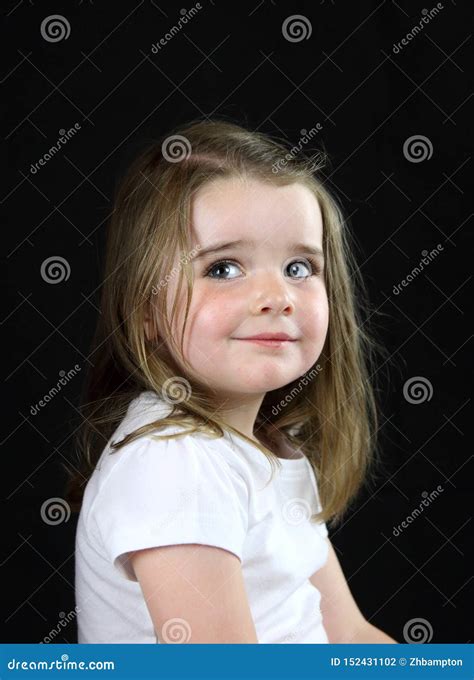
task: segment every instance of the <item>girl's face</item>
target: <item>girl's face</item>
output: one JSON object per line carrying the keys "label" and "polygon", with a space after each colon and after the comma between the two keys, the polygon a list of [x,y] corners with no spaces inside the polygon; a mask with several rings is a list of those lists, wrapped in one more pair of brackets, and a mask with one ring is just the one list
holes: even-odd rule
{"label": "girl's face", "polygon": [[[203,187],[195,196],[192,208],[192,242],[197,254],[192,261],[195,280],[184,341],[184,355],[201,381],[226,398],[256,397],[286,385],[304,374],[317,361],[324,344],[328,327],[328,302],[324,280],[322,246],[322,216],[317,200],[308,188],[298,183],[280,187],[253,180],[219,179]],[[274,347],[260,345],[243,339],[262,333],[285,333],[293,340]],[[178,313],[173,326],[176,340],[184,317],[185,293],[177,306]],[[167,284],[168,304],[170,310],[176,291],[176,276]],[[243,242],[208,253],[209,248],[235,241]]]}

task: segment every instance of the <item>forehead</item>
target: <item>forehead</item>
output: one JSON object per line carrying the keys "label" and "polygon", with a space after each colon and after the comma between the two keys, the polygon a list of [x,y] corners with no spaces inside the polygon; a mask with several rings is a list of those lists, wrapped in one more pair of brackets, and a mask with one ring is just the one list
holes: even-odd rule
{"label": "forehead", "polygon": [[216,180],[202,187],[194,197],[191,211],[192,221],[191,229],[194,242],[204,247],[218,241],[238,239],[248,239],[267,248],[278,248],[290,242],[300,241],[322,246],[322,215],[317,199],[310,189],[299,183],[282,186],[273,185],[254,179],[225,178]]}

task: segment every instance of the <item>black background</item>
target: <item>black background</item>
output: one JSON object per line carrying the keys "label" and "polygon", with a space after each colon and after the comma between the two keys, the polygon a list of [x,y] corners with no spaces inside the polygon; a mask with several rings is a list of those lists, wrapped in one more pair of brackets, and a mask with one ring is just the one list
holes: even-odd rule
{"label": "black background", "polygon": [[[4,151],[1,158],[8,171],[2,185],[4,264],[11,282],[2,308],[3,330],[11,342],[3,357],[4,410],[3,461],[5,538],[2,544],[4,598],[2,642],[40,642],[74,606],[74,540],[76,516],[54,526],[41,520],[42,504],[64,494],[65,473],[60,464],[70,459],[79,391],[87,362],[93,362],[89,346],[97,313],[104,231],[117,178],[144,144],[196,117],[218,117],[287,139],[291,146],[318,123],[323,127],[307,148],[325,148],[330,158],[324,180],[342,201],[357,243],[357,257],[376,313],[371,320],[391,359],[381,366],[383,474],[374,487],[363,491],[341,527],[329,531],[352,591],[365,617],[402,643],[405,625],[413,619],[424,619],[433,643],[468,642],[472,636],[466,603],[472,582],[465,551],[472,528],[469,504],[468,463],[472,456],[466,420],[472,378],[467,369],[470,274],[467,267],[472,167],[472,82],[468,69],[473,27],[467,4],[445,0],[442,10],[397,54],[392,49],[434,5],[413,2],[201,2],[202,8],[156,55],[151,48],[192,6],[161,2],[23,2],[4,3],[4,30],[8,51],[2,62]],[[53,43],[43,39],[40,22],[53,13],[63,15],[70,24],[70,37]],[[53,285],[41,278],[41,264],[52,255],[66,259],[70,268],[69,279]],[[305,16],[312,26],[309,38],[292,43],[281,33],[284,19],[296,14]],[[404,142],[413,135],[427,137],[434,150],[430,159],[414,163],[404,155]],[[30,410],[75,363],[82,371],[36,416]],[[392,290],[420,262],[422,250],[432,251],[440,243],[444,249],[398,296]],[[34,175],[30,167],[76,122],[80,131]],[[413,376],[430,382],[432,397],[413,404],[404,397],[403,387]],[[391,532],[440,484],[444,490],[398,538]],[[55,638],[55,642],[76,642],[74,620]]]}

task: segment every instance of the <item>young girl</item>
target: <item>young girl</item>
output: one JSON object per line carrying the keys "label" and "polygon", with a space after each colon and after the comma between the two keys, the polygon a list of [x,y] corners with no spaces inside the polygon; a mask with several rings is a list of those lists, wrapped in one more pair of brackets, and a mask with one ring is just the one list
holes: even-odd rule
{"label": "young girl", "polygon": [[355,306],[355,273],[340,210],[318,175],[323,156],[295,157],[283,143],[224,121],[194,121],[151,146],[135,160],[118,190],[109,229],[100,315],[82,409],[84,417],[80,469],[70,484],[68,499],[80,509],[76,541],[76,589],[79,643],[347,643],[396,642],[365,619],[352,596],[328,536],[326,520],[338,521],[365,479],[372,456],[377,407],[368,380],[368,343]]}

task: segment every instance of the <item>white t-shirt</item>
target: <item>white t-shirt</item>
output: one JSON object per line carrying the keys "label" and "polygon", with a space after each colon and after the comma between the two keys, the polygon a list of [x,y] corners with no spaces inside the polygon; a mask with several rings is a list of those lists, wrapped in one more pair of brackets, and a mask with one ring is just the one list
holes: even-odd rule
{"label": "white t-shirt", "polygon": [[[75,578],[79,643],[158,643],[150,614],[127,555],[129,551],[166,545],[196,543],[219,547],[235,554],[240,560],[249,603],[259,643],[328,643],[320,611],[320,593],[310,582],[310,577],[326,563],[329,549],[326,524],[309,522],[309,517],[320,509],[316,479],[307,457],[280,460],[283,468],[275,470],[272,482],[268,484],[271,472],[270,463],[261,451],[241,437],[225,432],[224,437],[213,439],[202,432],[168,440],[159,440],[150,435],[142,437],[111,454],[107,444],[86,487],[76,533]],[[145,391],[131,402],[127,414],[110,440],[116,442],[124,435],[169,413],[172,407],[152,391]],[[171,424],[156,435],[181,431],[181,426]],[[192,637],[181,641],[192,643]]]}

